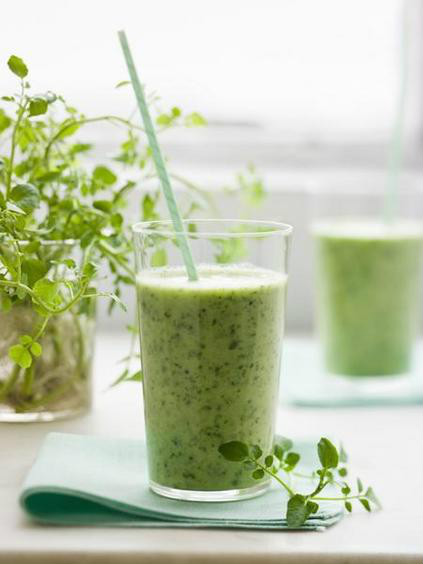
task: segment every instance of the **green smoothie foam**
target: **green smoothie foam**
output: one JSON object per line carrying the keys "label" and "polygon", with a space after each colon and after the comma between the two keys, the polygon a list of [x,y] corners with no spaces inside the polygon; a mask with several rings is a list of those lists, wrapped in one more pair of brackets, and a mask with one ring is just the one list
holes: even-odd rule
{"label": "green smoothie foam", "polygon": [[354,376],[388,375],[405,373],[410,369],[413,348],[421,315],[423,236],[423,227],[416,222],[398,222],[391,225],[368,221],[334,221],[317,223],[313,230],[315,236],[319,323],[325,351],[326,366],[330,372]]}
{"label": "green smoothie foam", "polygon": [[218,452],[219,445],[230,440],[239,440],[260,445],[265,452],[272,446],[278,391],[286,277],[271,271],[250,266],[218,266],[198,265],[199,281],[189,282],[183,269],[170,267],[141,272],[137,281],[141,332],[144,400],[150,480],[166,487],[186,490],[215,491],[247,488],[258,484],[250,476],[251,472],[225,460]]}

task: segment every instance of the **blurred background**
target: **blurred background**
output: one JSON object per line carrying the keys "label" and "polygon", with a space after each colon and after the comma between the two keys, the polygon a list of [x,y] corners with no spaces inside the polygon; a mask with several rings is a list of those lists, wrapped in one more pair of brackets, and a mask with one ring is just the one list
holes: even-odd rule
{"label": "blurred background", "polygon": [[[402,86],[406,97],[403,129],[404,163],[400,186],[416,190],[420,197],[408,206],[413,214],[422,217],[423,35],[423,3],[419,0],[295,0],[186,0],[172,1],[45,0],[38,2],[23,0],[8,5],[0,39],[2,62],[0,73],[3,92],[14,91],[15,82],[5,63],[11,53],[27,61],[33,92],[51,90],[62,94],[70,104],[90,116],[110,114],[135,117],[132,90],[114,87],[127,76],[115,31],[125,28],[146,88],[161,95],[160,107],[167,110],[175,104],[188,112],[198,111],[208,120],[208,127],[191,129],[177,128],[164,134],[162,144],[173,170],[214,192],[222,217],[239,216],[240,200],[225,188],[237,185],[237,175],[253,162],[266,194],[249,214],[257,218],[281,220],[295,225],[292,259],[287,328],[294,333],[311,331],[313,325],[312,258],[309,229],[318,190],[333,194],[357,190],[382,192],[386,185],[392,133]],[[84,129],[79,138],[97,143],[93,160],[104,161],[122,140],[120,131],[100,124]],[[102,305],[99,324],[102,329],[119,329],[126,320],[123,313],[108,318]],[[123,298],[131,306],[135,301],[131,287]],[[139,211],[131,210],[137,220]]]}

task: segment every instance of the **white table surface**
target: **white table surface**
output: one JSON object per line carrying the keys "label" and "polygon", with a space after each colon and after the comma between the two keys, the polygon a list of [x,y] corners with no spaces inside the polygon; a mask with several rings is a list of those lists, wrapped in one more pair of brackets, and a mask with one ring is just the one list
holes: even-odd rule
{"label": "white table surface", "polygon": [[[46,433],[56,431],[120,437],[143,437],[143,429],[140,391],[137,384],[129,383],[110,392],[99,391],[94,411],[83,418],[58,423],[21,425],[0,424],[0,564],[125,564],[129,563],[158,564],[271,564],[423,564],[423,411],[422,407],[319,409],[280,407],[278,431],[294,438],[327,436],[341,439],[349,452],[351,467],[368,483],[372,485],[384,504],[383,511],[368,514],[359,509],[325,532],[280,532],[225,530],[84,528],[73,527],[65,528],[36,525],[30,522],[16,504],[21,484]],[[117,373],[116,360],[125,356],[127,339],[112,335],[102,335],[98,337],[95,370],[96,387],[102,391]],[[288,338],[284,353],[289,356],[292,343]]]}

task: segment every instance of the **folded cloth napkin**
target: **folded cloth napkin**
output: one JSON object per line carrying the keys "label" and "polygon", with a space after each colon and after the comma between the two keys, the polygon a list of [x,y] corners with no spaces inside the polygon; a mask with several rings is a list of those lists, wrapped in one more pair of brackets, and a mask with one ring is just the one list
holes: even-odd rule
{"label": "folded cloth napkin", "polygon": [[[89,526],[165,527],[231,528],[250,529],[286,529],[285,511],[287,499],[282,489],[274,484],[263,496],[241,501],[210,503],[173,500],[162,497],[152,492],[148,487],[145,446],[141,441],[104,438],[60,433],[50,433],[46,437],[37,458],[26,479],[20,497],[20,504],[28,515],[40,523],[62,525]],[[326,503],[302,528],[306,530],[322,530],[338,521],[343,514],[338,505]],[[313,454],[312,443],[303,443],[300,450],[303,459],[310,464]]]}

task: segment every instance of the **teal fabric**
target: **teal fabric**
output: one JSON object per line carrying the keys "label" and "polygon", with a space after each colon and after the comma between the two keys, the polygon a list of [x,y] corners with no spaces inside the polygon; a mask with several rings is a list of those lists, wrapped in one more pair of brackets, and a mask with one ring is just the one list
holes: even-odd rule
{"label": "teal fabric", "polygon": [[[145,447],[141,441],[104,438],[69,434],[51,433],[46,437],[38,456],[25,481],[20,498],[20,505],[29,516],[40,523],[60,525],[148,527],[181,527],[267,529],[283,530],[287,528],[284,517],[287,499],[281,488],[276,485],[260,497],[242,501],[217,503],[187,502],[167,499],[155,494],[148,488]],[[304,526],[304,530],[322,530],[338,521],[343,514],[338,505],[328,503]],[[313,452],[311,444],[302,444],[300,450],[306,466],[312,462]]]}

